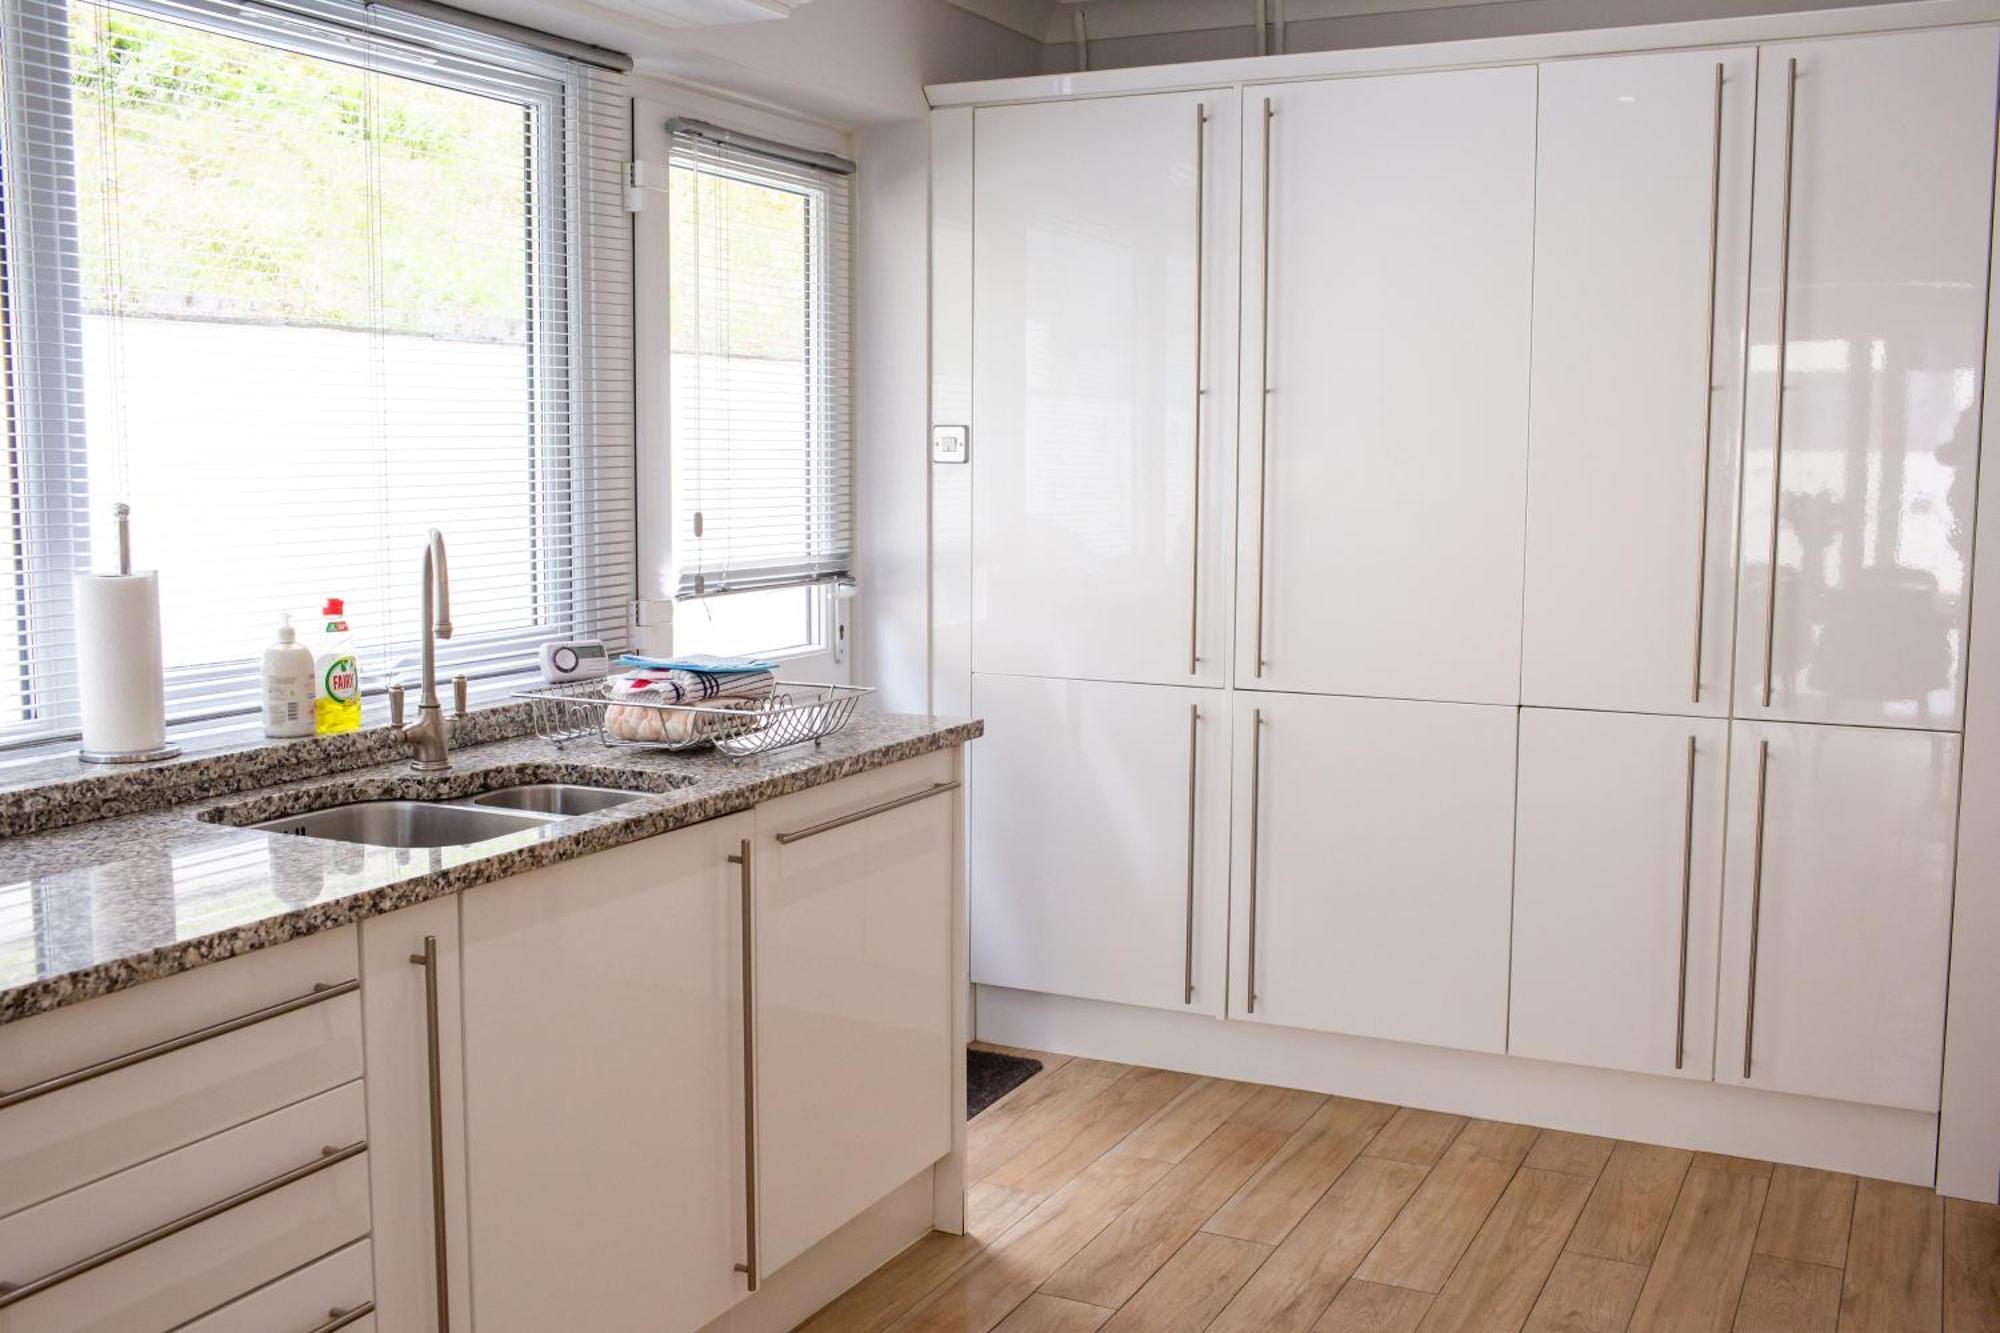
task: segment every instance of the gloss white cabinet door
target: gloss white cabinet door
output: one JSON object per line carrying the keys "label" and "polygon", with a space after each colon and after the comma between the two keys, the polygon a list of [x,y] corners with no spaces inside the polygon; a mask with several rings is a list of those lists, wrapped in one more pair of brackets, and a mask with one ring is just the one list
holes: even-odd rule
{"label": "gloss white cabinet door", "polygon": [[1938,1109],[1953,884],[1960,741],[1936,732],[1787,724],[1736,723],[1733,732],[1716,1078],[1766,1089],[1929,1112]]}
{"label": "gloss white cabinet door", "polygon": [[[362,921],[360,933],[372,1230],[376,1247],[374,1282],[377,1325],[385,1333],[456,1333],[471,1329],[461,957],[460,896],[449,896]],[[442,1134],[441,1159],[432,1134],[434,1105]],[[431,1078],[434,1033],[438,1079]],[[442,1185],[437,1184],[433,1166],[441,1167]],[[441,1274],[446,1300],[438,1300]]]}
{"label": "gloss white cabinet door", "polygon": [[1227,931],[1230,722],[1224,695],[1205,690],[981,675],[973,680],[974,711],[986,720],[986,734],[972,752],[974,802],[971,823],[972,978],[977,983],[1222,1016]]}
{"label": "gloss white cabinet door", "polygon": [[1236,684],[1254,688],[1471,702],[1518,701],[1535,161],[1535,69],[1516,67],[1283,84],[1245,89],[1243,406]]}
{"label": "gloss white cabinet door", "polygon": [[1764,47],[1761,60],[1736,698],[1740,717],[1953,729],[1961,726],[1993,177],[1996,77],[2000,38],[1992,28],[1950,29]]}
{"label": "gloss white cabinet door", "polygon": [[1703,1080],[1711,1077],[1729,726],[1720,719],[1526,708],[1521,714],[1508,1049],[1514,1055]]}
{"label": "gloss white cabinet door", "polygon": [[1735,582],[1734,537],[1756,67],[1754,50],[1666,52],[1542,65],[1536,177],[1533,364],[1522,658],[1522,701],[1559,707],[1727,715]]}
{"label": "gloss white cabinet door", "polygon": [[1517,709],[1506,707],[1247,693],[1236,696],[1232,1016],[1259,1022],[1491,1052],[1505,1049]]}
{"label": "gloss white cabinet door", "polygon": [[953,1029],[954,898],[962,821],[957,750],[936,752],[768,802],[755,810],[754,867],[759,1278],[771,1274],[946,1155],[952,1147],[954,1062],[963,1057]]}
{"label": "gloss white cabinet door", "polygon": [[973,551],[972,653],[974,670],[1115,680],[1221,684],[1226,673],[1231,577],[1236,294],[1237,100],[1234,91],[1207,91],[979,109],[974,119]]}
{"label": "gloss white cabinet door", "polygon": [[465,1075],[474,1301],[481,1333],[535,1333],[558,1328],[698,1330],[748,1293],[737,1265],[747,1262],[742,1049],[743,868],[730,862],[753,832],[746,812],[472,889],[462,896]]}

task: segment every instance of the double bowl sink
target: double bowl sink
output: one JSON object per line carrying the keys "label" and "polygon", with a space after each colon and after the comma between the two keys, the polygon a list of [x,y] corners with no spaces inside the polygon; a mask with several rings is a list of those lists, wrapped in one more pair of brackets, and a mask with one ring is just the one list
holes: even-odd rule
{"label": "double bowl sink", "polygon": [[539,827],[557,819],[599,812],[653,794],[641,791],[556,782],[520,784],[449,802],[403,799],[369,800],[270,819],[243,827],[267,832],[390,848],[458,847]]}

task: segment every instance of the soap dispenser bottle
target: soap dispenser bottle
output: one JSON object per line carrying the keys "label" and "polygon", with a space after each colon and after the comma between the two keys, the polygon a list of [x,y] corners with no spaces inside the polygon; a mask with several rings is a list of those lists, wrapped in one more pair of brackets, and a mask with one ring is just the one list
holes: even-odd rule
{"label": "soap dispenser bottle", "polygon": [[264,734],[272,738],[308,737],[314,734],[316,678],[313,652],[298,641],[290,616],[285,615],[278,629],[276,641],[264,651],[262,662],[262,691]]}

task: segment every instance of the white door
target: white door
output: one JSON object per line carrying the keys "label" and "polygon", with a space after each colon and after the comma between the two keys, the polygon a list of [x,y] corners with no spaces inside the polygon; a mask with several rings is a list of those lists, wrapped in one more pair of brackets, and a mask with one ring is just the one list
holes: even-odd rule
{"label": "white door", "polygon": [[1727,715],[1735,580],[1734,533],[1756,68],[1753,50],[1666,53],[1549,63],[1541,67],[1536,179],[1533,362],[1521,686],[1523,702],[1565,707]]}
{"label": "white door", "polygon": [[1960,740],[1938,732],[1737,722],[1733,730],[1716,1078],[1766,1089],[1925,1111],[1938,1109],[1954,864]]}
{"label": "white door", "polygon": [[978,983],[1221,1016],[1224,1011],[1227,917],[1230,723],[1224,694],[1207,690],[979,675],[973,679],[973,711],[986,720],[986,735],[971,749],[974,799],[970,833],[971,977]]}
{"label": "white door", "polygon": [[559,1328],[693,1330],[746,1296],[746,1209],[743,1134],[741,869],[730,861],[753,832],[753,816],[742,813],[484,886],[462,895],[466,1102],[476,1309],[482,1333],[536,1333]]}
{"label": "white door", "polygon": [[768,1276],[949,1153],[952,1144],[954,1063],[963,1057],[953,1041],[953,925],[962,814],[956,750],[927,755],[763,804],[755,811],[754,874],[759,1277]]}
{"label": "white door", "polygon": [[[471,1328],[461,996],[460,898],[453,896],[364,920],[360,925],[363,1015],[376,1316],[381,1333],[460,1333]],[[433,1101],[443,1133],[443,1196],[433,1180]],[[432,1031],[436,1031],[438,1080],[431,1082]],[[440,1306],[437,1292],[441,1266],[449,1301]],[[436,1242],[440,1221],[445,1242],[442,1267]]]}
{"label": "white door", "polygon": [[1236,697],[1236,835],[1231,1016],[1288,1026],[1494,1052],[1505,1049],[1516,732],[1515,708],[1247,693]]}
{"label": "white door", "polygon": [[1529,1057],[1706,1080],[1711,1076],[1729,728],[1722,719],[1527,709],[1521,715],[1508,1052]]}
{"label": "white door", "polygon": [[1960,726],[1992,201],[1996,73],[2000,36],[1989,27],[1765,46],[1761,60],[1736,697],[1739,716],[1951,729]]}
{"label": "white door", "polygon": [[1223,683],[1229,620],[1235,364],[1237,96],[1211,91],[979,109],[974,119],[974,393],[970,451],[973,480],[973,665],[980,671],[1171,683]]}
{"label": "white door", "polygon": [[1528,418],[1536,73],[1531,66],[1249,87],[1245,93],[1243,412],[1236,682],[1261,688],[1509,704],[1518,700],[1523,518]]}

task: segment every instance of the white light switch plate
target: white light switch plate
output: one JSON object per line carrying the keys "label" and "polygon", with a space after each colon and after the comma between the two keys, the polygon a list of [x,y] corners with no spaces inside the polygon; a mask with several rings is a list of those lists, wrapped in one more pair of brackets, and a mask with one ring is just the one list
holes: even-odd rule
{"label": "white light switch plate", "polygon": [[969,461],[969,429],[964,426],[933,426],[931,436],[931,461],[935,464],[962,464]]}

